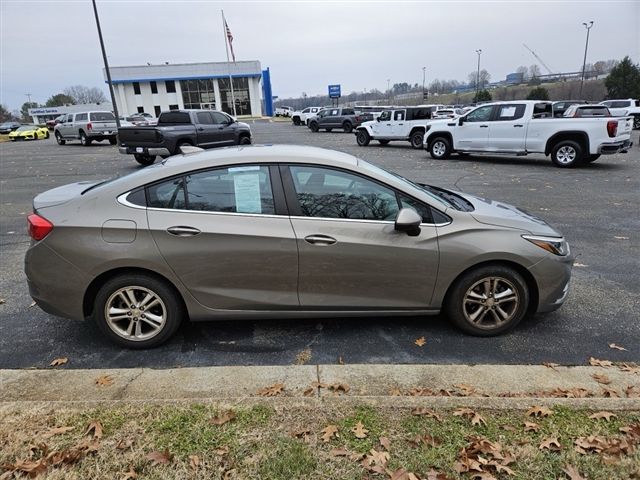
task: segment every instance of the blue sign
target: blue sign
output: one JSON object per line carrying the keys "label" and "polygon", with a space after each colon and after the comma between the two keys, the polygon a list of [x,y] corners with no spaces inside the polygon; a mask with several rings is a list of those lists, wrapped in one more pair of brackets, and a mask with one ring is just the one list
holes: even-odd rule
{"label": "blue sign", "polygon": [[328,88],[329,97],[332,98],[340,98],[341,96],[341,85],[337,84],[339,85],[329,85]]}

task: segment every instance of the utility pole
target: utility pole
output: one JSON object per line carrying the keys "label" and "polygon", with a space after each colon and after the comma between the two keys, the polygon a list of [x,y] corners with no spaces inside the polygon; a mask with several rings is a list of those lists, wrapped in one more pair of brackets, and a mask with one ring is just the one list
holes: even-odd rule
{"label": "utility pole", "polygon": [[390,79],[387,79],[387,90],[388,100],[390,103],[391,98],[390,81]]}
{"label": "utility pole", "polygon": [[31,98],[32,94],[30,93],[26,93],[25,96],[27,96],[28,100],[29,105],[31,102]]}
{"label": "utility pole", "polygon": [[112,82],[110,71],[105,48],[103,39],[101,29],[99,18],[97,10],[96,1],[92,0],[95,17],[99,39],[107,78],[115,119],[117,129],[119,129],[121,125],[120,124],[119,115]]}
{"label": "utility pole", "polygon": [[479,49],[474,51],[478,54],[477,71],[476,88],[475,101],[476,103],[478,100],[480,76],[479,78],[480,70],[480,60],[482,51],[483,50]]}
{"label": "utility pole", "polygon": [[424,102],[425,98],[425,87],[426,71],[426,67],[422,67],[423,73],[422,92],[422,99]]}
{"label": "utility pole", "polygon": [[579,97],[582,99],[582,95],[585,72],[587,53],[589,38],[590,29],[591,29],[595,21],[590,21],[588,24],[584,22],[581,24],[586,28],[587,32],[584,55],[582,71]]}

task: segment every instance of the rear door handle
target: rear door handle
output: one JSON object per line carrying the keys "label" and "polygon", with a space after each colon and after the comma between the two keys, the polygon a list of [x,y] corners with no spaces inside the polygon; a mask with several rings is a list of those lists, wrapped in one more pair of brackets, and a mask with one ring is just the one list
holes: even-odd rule
{"label": "rear door handle", "polygon": [[202,127],[198,128],[198,131],[204,131],[204,129],[205,128]]}
{"label": "rear door handle", "polygon": [[181,237],[194,236],[202,232],[198,229],[193,227],[185,226],[174,226],[166,229],[169,234]]}
{"label": "rear door handle", "polygon": [[514,126],[513,124],[514,128],[523,128],[524,125],[522,124],[514,124]]}
{"label": "rear door handle", "polygon": [[308,243],[313,245],[322,246],[328,246],[337,243],[337,239],[326,235],[317,234],[313,235],[306,236],[304,240]]}
{"label": "rear door handle", "polygon": [[488,125],[480,125],[480,128],[488,128]]}

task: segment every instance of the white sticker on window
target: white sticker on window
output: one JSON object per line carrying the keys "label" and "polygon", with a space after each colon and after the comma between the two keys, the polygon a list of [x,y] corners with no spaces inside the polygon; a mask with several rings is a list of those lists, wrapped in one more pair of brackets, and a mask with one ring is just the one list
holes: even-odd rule
{"label": "white sticker on window", "polygon": [[236,212],[241,213],[262,213],[261,208],[260,183],[260,178],[259,174],[242,174],[234,176],[234,185],[236,205]]}
{"label": "white sticker on window", "polygon": [[231,173],[236,172],[253,171],[260,170],[260,166],[256,165],[254,166],[250,166],[232,167],[227,170]]}
{"label": "white sticker on window", "polygon": [[507,106],[502,108],[500,113],[500,117],[514,117],[516,112],[516,107],[514,106]]}

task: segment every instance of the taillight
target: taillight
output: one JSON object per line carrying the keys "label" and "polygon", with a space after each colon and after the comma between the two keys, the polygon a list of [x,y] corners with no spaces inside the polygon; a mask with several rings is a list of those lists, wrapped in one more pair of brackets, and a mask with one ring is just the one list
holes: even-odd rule
{"label": "taillight", "polygon": [[28,231],[31,238],[37,241],[44,239],[53,229],[53,224],[46,219],[36,214],[32,214],[27,217],[28,225]]}
{"label": "taillight", "polygon": [[87,123],[87,130],[92,130],[92,125],[91,123]]}
{"label": "taillight", "polygon": [[617,120],[607,121],[607,132],[609,137],[615,137],[617,134],[618,122]]}

